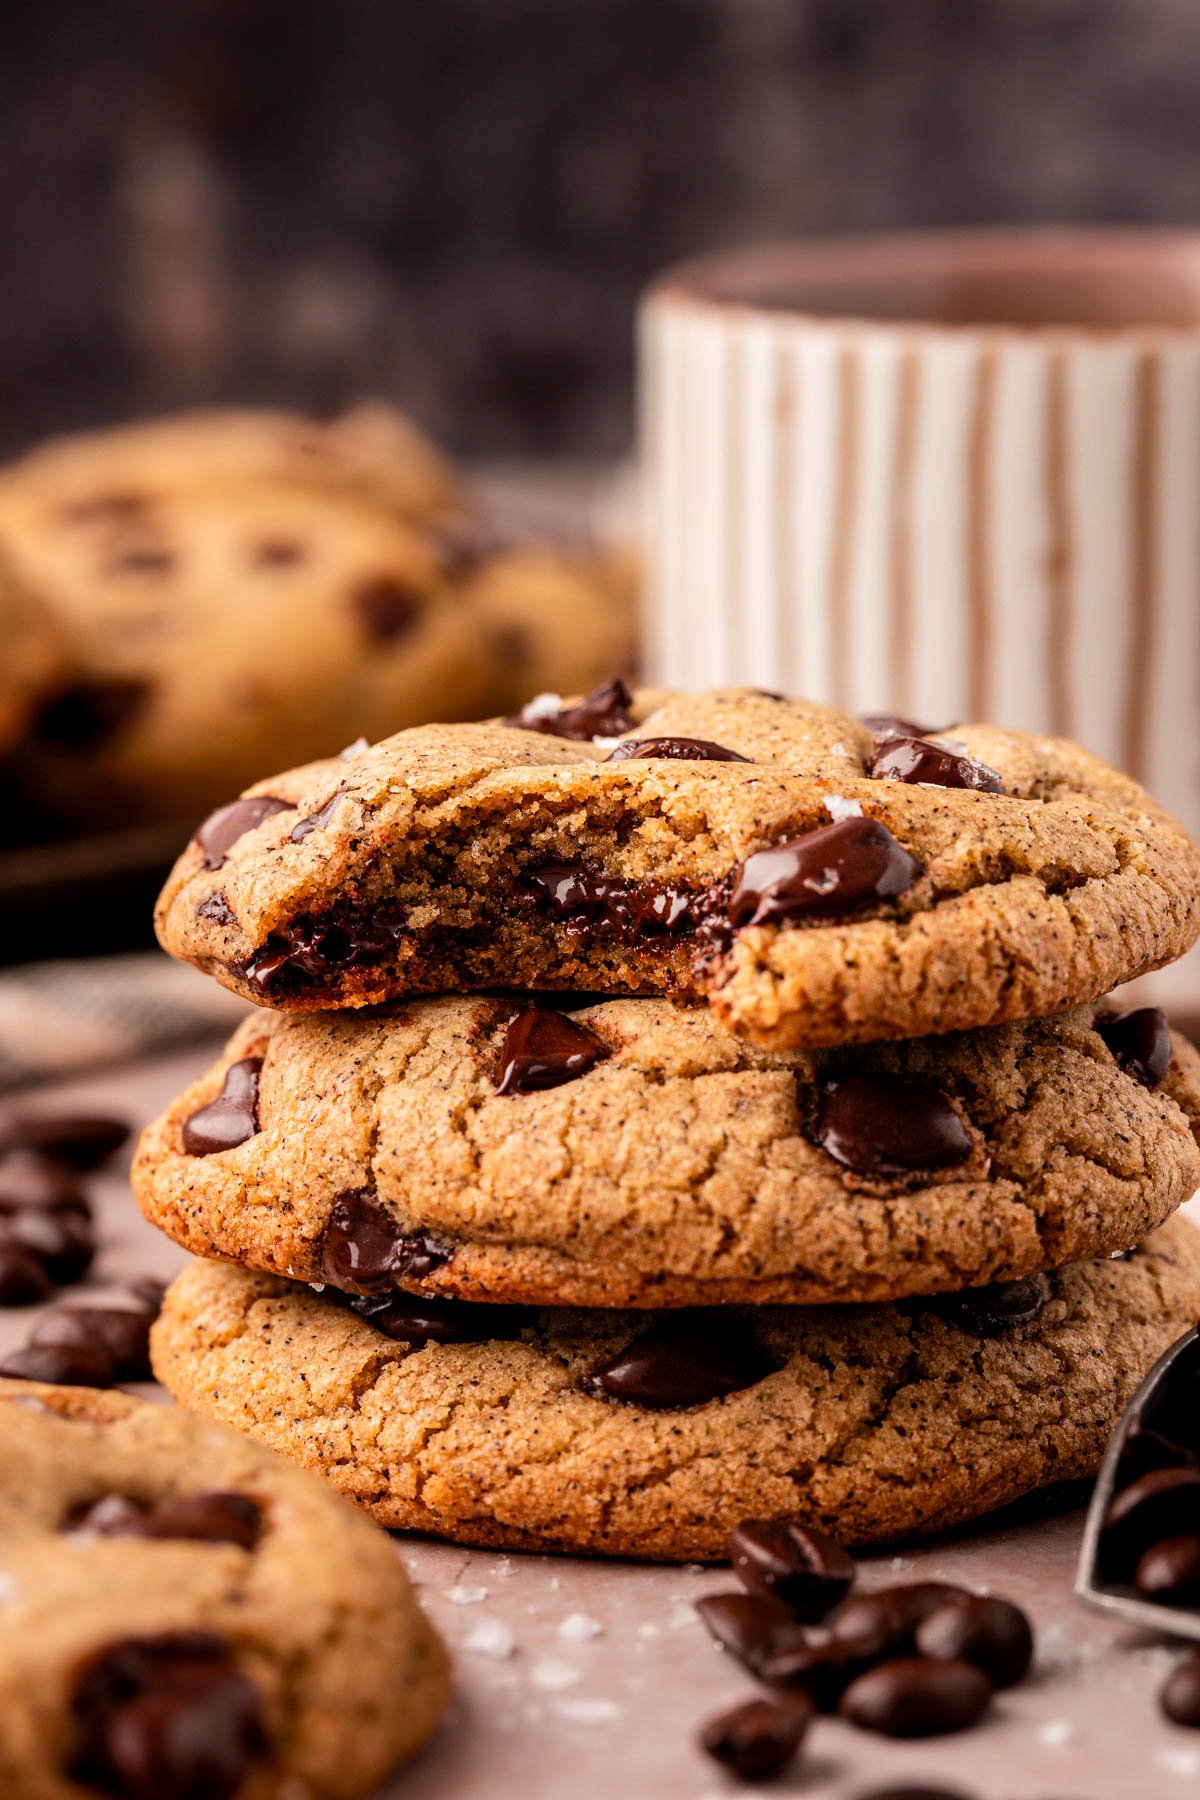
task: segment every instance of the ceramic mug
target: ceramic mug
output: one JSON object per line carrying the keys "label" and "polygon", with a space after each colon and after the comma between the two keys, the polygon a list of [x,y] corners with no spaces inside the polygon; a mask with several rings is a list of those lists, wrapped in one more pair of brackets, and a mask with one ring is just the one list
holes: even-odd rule
{"label": "ceramic mug", "polygon": [[[640,393],[648,546],[647,676],[690,688],[743,682],[803,694],[854,712],[892,712],[934,725],[970,718],[1071,737],[1137,775],[1164,805],[1200,834],[1200,232],[1050,230],[954,233],[785,244],[716,255],[670,270],[649,289],[640,316]],[[1200,1005],[1200,962],[1193,955],[1175,976],[1170,995]]]}

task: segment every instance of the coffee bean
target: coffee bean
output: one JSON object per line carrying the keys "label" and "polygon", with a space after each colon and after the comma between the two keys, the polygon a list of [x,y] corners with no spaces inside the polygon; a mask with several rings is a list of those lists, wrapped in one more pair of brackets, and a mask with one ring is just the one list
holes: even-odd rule
{"label": "coffee bean", "polygon": [[801,1621],[819,1621],[846,1597],[855,1579],[855,1565],[842,1547],[822,1532],[786,1521],[748,1520],[735,1527],[729,1540],[732,1568],[748,1590],[779,1598]]}
{"label": "coffee bean", "polygon": [[112,1359],[98,1344],[73,1346],[51,1345],[30,1345],[11,1354],[0,1365],[0,1376],[71,1386],[106,1388],[115,1384],[116,1374]]}
{"label": "coffee bean", "polygon": [[756,852],[738,869],[728,909],[729,921],[735,928],[807,918],[830,918],[899,896],[914,883],[922,867],[897,841],[884,825],[865,817],[851,817]]}
{"label": "coffee bean", "polygon": [[582,1076],[612,1054],[610,1046],[591,1029],[556,1011],[530,1007],[517,1014],[508,1027],[493,1078],[497,1094],[516,1095],[547,1090]]}
{"label": "coffee bean", "polygon": [[906,1785],[872,1790],[857,1797],[857,1800],[972,1800],[958,1790]]}
{"label": "coffee bean", "polygon": [[93,1655],[78,1671],[70,1701],[77,1737],[68,1772],[76,1782],[129,1800],[233,1800],[268,1745],[258,1690],[238,1668],[227,1645],[212,1633],[196,1631],[114,1642]]}
{"label": "coffee bean", "polygon": [[1200,1512],[1200,1470],[1181,1466],[1145,1473],[1115,1495],[1104,1518],[1098,1551],[1105,1574],[1111,1579],[1130,1579],[1144,1551],[1165,1539],[1193,1532]]}
{"label": "coffee bean", "polygon": [[947,1583],[930,1581],[890,1586],[872,1593],[852,1597],[839,1608],[829,1623],[835,1641],[865,1659],[873,1660],[911,1655],[915,1646],[915,1632],[922,1621],[951,1600],[968,1597],[963,1589]]}
{"label": "coffee bean", "polygon": [[70,1285],[82,1279],[95,1257],[95,1243],[89,1221],[72,1212],[46,1212],[28,1209],[6,1216],[0,1214],[0,1244],[15,1244],[41,1261],[55,1285]]}
{"label": "coffee bean", "polygon": [[633,720],[628,714],[633,698],[624,681],[617,679],[600,685],[576,705],[547,714],[531,702],[516,715],[505,720],[506,725],[578,741],[587,741],[597,736],[610,737],[620,736],[632,728]]}
{"label": "coffee bean", "polygon": [[704,740],[681,737],[660,737],[662,738],[629,739],[618,745],[606,760],[611,763],[639,759],[661,759],[695,761],[717,761],[747,764],[752,760],[719,744]]}
{"label": "coffee bean", "polygon": [[787,1701],[750,1700],[711,1720],[702,1730],[700,1740],[703,1750],[742,1782],[768,1781],[782,1772],[792,1760],[810,1724],[814,1709],[811,1701],[799,1696]]}
{"label": "coffee bean", "polygon": [[1022,1680],[1028,1672],[1033,1658],[1033,1635],[1027,1616],[1013,1604],[1001,1598],[971,1595],[949,1600],[919,1623],[915,1635],[916,1648],[922,1656],[967,1661],[981,1670],[996,1689],[1006,1688]]}
{"label": "coffee bean", "polygon": [[1002,794],[1003,785],[996,771],[968,756],[954,754],[922,738],[913,736],[891,736],[878,745],[870,761],[869,772],[872,778]]}
{"label": "coffee bean", "polygon": [[149,1355],[149,1337],[152,1315],[146,1310],[97,1306],[62,1306],[42,1318],[31,1333],[30,1344],[35,1347],[56,1346],[64,1349],[97,1348],[111,1359],[118,1380],[147,1381],[153,1379]]}
{"label": "coffee bean", "polygon": [[152,1320],[156,1318],[161,1308],[168,1284],[162,1278],[151,1276],[141,1276],[128,1281],[128,1289],[143,1310],[149,1313]]}
{"label": "coffee bean", "polygon": [[1114,1015],[1108,1014],[1097,1017],[1095,1027],[1119,1065],[1143,1085],[1152,1089],[1160,1085],[1170,1065],[1172,1050],[1170,1032],[1165,1015],[1160,1008],[1149,1007]]}
{"label": "coffee bean", "polygon": [[1177,1725],[1200,1728],[1200,1652],[1194,1651],[1181,1662],[1167,1679],[1160,1693],[1160,1707],[1167,1718]]}
{"label": "coffee bean", "polygon": [[849,1647],[836,1641],[826,1626],[798,1626],[794,1629],[805,1633],[805,1641],[779,1641],[768,1650],[756,1672],[760,1680],[769,1687],[791,1693],[801,1692],[809,1695],[820,1712],[827,1714],[836,1713],[845,1689],[871,1665],[871,1659],[862,1657]]}
{"label": "coffee bean", "polygon": [[754,1675],[758,1675],[769,1656],[791,1648],[808,1648],[809,1636],[787,1607],[766,1595],[735,1592],[707,1595],[696,1603],[696,1610],[716,1641]]}
{"label": "coffee bean", "polygon": [[700,1405],[755,1384],[779,1368],[759,1344],[748,1322],[706,1311],[663,1315],[623,1349],[582,1379],[585,1391],[653,1409],[680,1409]]}
{"label": "coffee bean", "polygon": [[72,1516],[66,1528],[70,1534],[95,1536],[228,1543],[250,1551],[256,1546],[262,1530],[261,1512],[256,1502],[241,1493],[203,1492],[146,1506],[117,1493],[107,1494]]}
{"label": "coffee bean", "polygon": [[129,1137],[129,1126],[123,1121],[104,1116],[84,1115],[51,1115],[12,1113],[0,1119],[0,1158],[17,1149],[47,1156],[78,1171],[89,1172],[97,1168],[119,1149]]}
{"label": "coffee bean", "polygon": [[1166,1605],[1193,1607],[1200,1605],[1200,1536],[1188,1534],[1165,1539],[1151,1546],[1140,1558],[1135,1571],[1135,1585],[1147,1598]]}
{"label": "coffee bean", "polygon": [[41,1303],[50,1297],[54,1285],[44,1264],[40,1259],[14,1243],[0,1243],[0,1307],[8,1308]]}
{"label": "coffee bean", "polygon": [[268,795],[245,796],[219,808],[208,817],[195,834],[196,841],[204,854],[204,867],[213,872],[222,867],[232,846],[244,835],[278,813],[293,810],[293,803]]}
{"label": "coffee bean", "polygon": [[934,1312],[959,1329],[984,1338],[1000,1336],[1011,1330],[1032,1324],[1039,1318],[1050,1297],[1051,1291],[1048,1278],[1040,1273],[1012,1281],[932,1297],[912,1305]]}
{"label": "coffee bean", "polygon": [[844,1693],[839,1709],[842,1715],[861,1728],[900,1739],[947,1734],[969,1728],[982,1717],[992,1698],[992,1685],[981,1671],[968,1662],[916,1656],[880,1664],[857,1678]]}
{"label": "coffee bean", "polygon": [[183,1148],[188,1155],[201,1156],[220,1153],[237,1147],[257,1134],[260,1128],[258,1111],[259,1083],[263,1060],[260,1056],[237,1061],[227,1069],[220,1094],[184,1121],[181,1133]]}
{"label": "coffee bean", "polygon": [[318,1242],[318,1258],[322,1279],[350,1292],[369,1294],[387,1290],[407,1280],[421,1280],[451,1259],[452,1249],[426,1234],[406,1234],[400,1231],[394,1221],[365,1191],[357,1190],[338,1195]]}
{"label": "coffee bean", "polygon": [[858,1074],[828,1083],[820,1103],[816,1131],[817,1140],[831,1157],[857,1174],[888,1176],[957,1165],[968,1159],[972,1151],[971,1135],[948,1095],[931,1083],[882,1074]]}
{"label": "coffee bean", "polygon": [[0,1216],[24,1210],[69,1211],[90,1219],[91,1209],[85,1191],[74,1170],[55,1158],[33,1151],[17,1150],[0,1156]]}

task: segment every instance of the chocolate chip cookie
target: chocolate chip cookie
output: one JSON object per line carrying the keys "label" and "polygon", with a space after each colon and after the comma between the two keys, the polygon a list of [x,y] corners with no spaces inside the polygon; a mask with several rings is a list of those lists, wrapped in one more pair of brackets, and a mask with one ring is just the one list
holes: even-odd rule
{"label": "chocolate chip cookie", "polygon": [[657,1314],[491,1308],[391,1294],[355,1299],[212,1263],[194,1263],[170,1289],[151,1344],[157,1374],[186,1407],[227,1421],[325,1475],[384,1522],[472,1543],[665,1559],[720,1559],[739,1519],[786,1517],[859,1545],[944,1530],[1051,1482],[1092,1474],[1118,1417],[1144,1374],[1200,1310],[1200,1236],[1177,1218],[1126,1258],[1083,1264],[972,1293],[877,1307],[718,1309]]}
{"label": "chocolate chip cookie", "polygon": [[978,1032],[835,1052],[765,1052],[722,1031],[706,1009],[656,1000],[611,1000],[563,1011],[535,1001],[453,998],[412,1001],[392,1014],[253,1015],[216,1063],[144,1133],[132,1179],[146,1217],[191,1252],[366,1294],[402,1289],[472,1301],[643,1307],[879,1300],[1012,1279],[1058,1264],[1126,1249],[1159,1225],[1200,1185],[1200,1056],[1153,1011],[1094,1017],[1090,1010]]}
{"label": "chocolate chip cookie", "polygon": [[368,1793],[433,1732],[447,1698],[446,1655],[419,1608],[391,1544],[325,1486],[231,1432],[126,1396],[0,1381],[0,1423],[5,1451],[0,1480],[0,1789],[17,1800],[74,1800],[83,1792],[114,1796],[186,1795],[215,1800],[288,1800],[303,1794],[341,1800]]}
{"label": "chocolate chip cookie", "polygon": [[818,1046],[948,1031],[1039,1015],[1096,998],[1115,984],[1182,954],[1200,932],[1200,851],[1134,782],[1071,744],[977,725],[924,739],[902,722],[864,724],[824,708],[748,690],[694,696],[629,693],[617,682],[571,707],[547,698],[506,721],[405,731],[355,758],[275,775],[202,827],[170,876],[157,915],[163,945],[256,1002],[296,1011],[363,1006],[415,992],[509,987],[708,996],[721,1023],[767,1047]]}

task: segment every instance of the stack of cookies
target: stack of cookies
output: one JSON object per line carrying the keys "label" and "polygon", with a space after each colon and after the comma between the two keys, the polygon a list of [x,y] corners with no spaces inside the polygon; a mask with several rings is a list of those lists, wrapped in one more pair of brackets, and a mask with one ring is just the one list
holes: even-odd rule
{"label": "stack of cookies", "polygon": [[145,1133],[134,1182],[147,1217],[200,1258],[169,1291],[152,1347],[157,1373],[177,1398],[317,1468],[382,1521],[472,1543],[674,1559],[719,1558],[738,1519],[794,1518],[858,1545],[944,1529],[1048,1484],[1092,1473],[1115,1421],[1152,1363],[1200,1314],[1200,1241],[1174,1213],[1200,1183],[1200,1059],[1152,1009],[1123,1012],[1104,998],[1115,985],[1183,954],[1200,930],[1200,853],[1135,783],[1072,745],[974,725],[934,734],[901,720],[858,720],[762,691],[632,695],[616,682],[571,705],[544,696],[504,721],[416,728],[353,754],[272,777],[206,820],[173,872],[159,907],[162,943],[257,1005],[220,1060]]}

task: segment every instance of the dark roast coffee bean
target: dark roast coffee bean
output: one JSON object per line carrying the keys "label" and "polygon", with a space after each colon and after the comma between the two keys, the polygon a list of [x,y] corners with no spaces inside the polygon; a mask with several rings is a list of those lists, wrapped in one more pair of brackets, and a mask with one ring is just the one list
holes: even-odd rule
{"label": "dark roast coffee bean", "polygon": [[869,714],[860,716],[860,722],[879,740],[894,738],[914,738],[924,740],[937,733],[939,728],[920,725],[910,720],[892,715],[881,715]]}
{"label": "dark roast coffee bean", "polygon": [[905,1785],[872,1790],[858,1796],[856,1800],[971,1800],[970,1796],[965,1795],[959,1791],[940,1788],[933,1788],[922,1785]]}
{"label": "dark roast coffee bean", "polygon": [[201,1156],[219,1153],[235,1148],[257,1134],[260,1128],[258,1113],[259,1082],[263,1058],[251,1057],[234,1063],[227,1070],[221,1092],[213,1101],[201,1108],[184,1122],[181,1135],[184,1149],[188,1155]]}
{"label": "dark roast coffee bean", "polygon": [[888,738],[876,747],[869,766],[871,778],[1002,794],[1003,785],[996,771],[968,756],[955,754],[917,736],[896,736]]}
{"label": "dark roast coffee bean", "polygon": [[696,1603],[696,1610],[716,1641],[757,1677],[770,1656],[792,1649],[807,1649],[810,1636],[783,1604],[761,1594],[728,1592],[706,1596]]}
{"label": "dark roast coffee bean", "polygon": [[89,1221],[72,1212],[47,1212],[27,1210],[0,1217],[0,1244],[14,1244],[40,1260],[54,1284],[61,1286],[71,1285],[83,1278],[95,1257],[95,1242]]}
{"label": "dark roast coffee bean", "polygon": [[54,1162],[82,1172],[89,1172],[99,1167],[126,1142],[130,1129],[126,1122],[108,1117],[89,1115],[51,1115],[12,1113],[0,1119],[0,1158],[17,1149],[52,1158]]}
{"label": "dark roast coffee bean", "polygon": [[833,1640],[865,1659],[894,1658],[911,1654],[915,1646],[915,1633],[921,1622],[951,1600],[968,1597],[963,1589],[947,1583],[930,1581],[895,1585],[874,1592],[852,1597],[841,1606],[830,1621]]}
{"label": "dark roast coffee bean", "polygon": [[793,1759],[815,1712],[811,1700],[799,1695],[786,1701],[750,1700],[707,1722],[699,1738],[705,1752],[743,1782],[768,1781],[782,1772]]}
{"label": "dark roast coffee bean", "polygon": [[882,1074],[858,1074],[828,1083],[820,1101],[816,1131],[817,1141],[835,1160],[856,1173],[885,1176],[958,1165],[971,1157],[973,1139],[949,1096],[931,1083]]}
{"label": "dark roast coffee bean", "polygon": [[403,1234],[388,1214],[365,1192],[355,1191],[340,1195],[334,1203],[330,1217],[318,1241],[318,1259],[322,1279],[352,1293],[369,1294],[385,1291],[408,1280],[419,1281],[450,1260],[453,1250],[425,1234]]}
{"label": "dark roast coffee bean", "polygon": [[1153,1089],[1159,1085],[1167,1073],[1172,1053],[1170,1032],[1165,1015],[1160,1008],[1147,1007],[1116,1015],[1102,1015],[1096,1019],[1095,1028],[1120,1066],[1145,1087]]}
{"label": "dark roast coffee bean", "polygon": [[1099,1547],[1100,1560],[1106,1574],[1113,1579],[1131,1579],[1144,1551],[1165,1539],[1194,1532],[1200,1519],[1200,1470],[1183,1466],[1144,1474],[1115,1495],[1104,1518]]}
{"label": "dark roast coffee bean", "polygon": [[232,846],[244,835],[278,813],[293,810],[293,804],[269,795],[260,795],[240,798],[218,809],[208,817],[196,833],[196,840],[204,854],[204,867],[213,872],[222,867]]}
{"label": "dark roast coffee bean", "polygon": [[113,1642],[87,1660],[77,1674],[70,1702],[77,1736],[68,1771],[75,1782],[129,1800],[233,1800],[268,1746],[258,1689],[239,1670],[227,1645],[212,1633],[194,1631]]}
{"label": "dark roast coffee bean", "polygon": [[727,911],[734,928],[808,918],[828,918],[894,898],[909,888],[921,872],[921,866],[881,823],[867,818],[851,817],[756,852],[740,866]]}
{"label": "dark roast coffee bean", "polygon": [[151,695],[150,684],[142,680],[114,678],[106,681],[81,682],[60,692],[42,709],[34,723],[34,734],[44,742],[71,750],[89,750],[114,737],[131,723]]}
{"label": "dark roast coffee bean", "polygon": [[346,790],[339,787],[327,802],[316,812],[301,819],[290,833],[290,841],[294,843],[300,842],[329,823],[335,810],[345,796]]}
{"label": "dark roast coffee bean", "polygon": [[735,1573],[750,1592],[763,1593],[782,1601],[798,1619],[811,1622],[821,1619],[845,1598],[855,1579],[855,1566],[843,1547],[819,1531],[790,1522],[748,1520],[735,1527],[730,1538],[730,1558]]}
{"label": "dark roast coffee bean", "polygon": [[834,1640],[827,1626],[800,1627],[795,1630],[805,1632],[805,1642],[781,1642],[772,1646],[756,1672],[760,1680],[769,1687],[790,1693],[803,1692],[811,1697],[818,1710],[824,1714],[836,1713],[844,1690],[870,1665],[870,1661]]}
{"label": "dark roast coffee bean", "polygon": [[531,1007],[519,1013],[509,1024],[493,1078],[497,1094],[516,1095],[548,1090],[581,1076],[611,1055],[611,1047],[591,1029],[559,1012]]}
{"label": "dark roast coffee bean", "polygon": [[1162,1540],[1143,1553],[1137,1564],[1134,1580],[1138,1590],[1148,1598],[1165,1605],[1195,1607],[1200,1604],[1200,1536],[1188,1534]]}
{"label": "dark roast coffee bean", "polygon": [[842,1715],[860,1728],[899,1738],[912,1738],[946,1734],[970,1728],[984,1715],[992,1696],[992,1687],[986,1676],[971,1663],[918,1656],[885,1662],[859,1676],[844,1692],[839,1709]]}
{"label": "dark roast coffee bean", "polygon": [[152,1321],[159,1314],[168,1284],[163,1279],[153,1276],[140,1276],[129,1281],[127,1285],[130,1293],[138,1303],[139,1307],[150,1315]]}
{"label": "dark roast coffee bean", "polygon": [[405,582],[393,575],[383,575],[365,582],[351,595],[351,606],[368,638],[375,642],[390,643],[410,633],[414,628],[424,608],[426,594],[419,588]]}
{"label": "dark roast coffee bean", "polygon": [[56,1346],[67,1349],[96,1347],[111,1358],[118,1380],[149,1381],[152,1377],[149,1354],[149,1336],[153,1315],[145,1310],[98,1306],[63,1306],[43,1317],[32,1331],[30,1342],[35,1347]]}
{"label": "dark roast coffee bean", "polygon": [[714,761],[748,763],[752,760],[719,744],[704,740],[681,737],[660,737],[662,738],[629,739],[617,746],[606,760],[611,763],[639,759],[664,759],[694,761]]}
{"label": "dark roast coffee bean", "polygon": [[1032,1630],[1025,1614],[1013,1604],[1001,1598],[971,1595],[952,1599],[920,1621],[915,1634],[916,1648],[921,1655],[969,1662],[981,1670],[997,1690],[1011,1686],[1025,1678],[1031,1665],[1034,1645]]}
{"label": "dark roast coffee bean", "polygon": [[325,1294],[352,1311],[393,1340],[415,1343],[457,1343],[509,1340],[517,1336],[530,1314],[518,1306],[467,1302],[451,1298],[433,1297],[398,1292],[373,1295],[348,1295],[330,1287]]}
{"label": "dark roast coffee bean", "polygon": [[0,1216],[26,1210],[57,1212],[70,1211],[85,1219],[91,1217],[91,1208],[84,1189],[75,1171],[55,1158],[33,1151],[14,1151],[0,1157]]}
{"label": "dark roast coffee bean", "polygon": [[199,1493],[147,1507],[116,1493],[105,1495],[72,1517],[66,1529],[72,1534],[96,1536],[229,1543],[250,1551],[256,1546],[263,1527],[259,1505],[245,1494],[213,1491]]}
{"label": "dark roast coffee bean", "polygon": [[98,1344],[72,1346],[50,1345],[30,1345],[11,1354],[0,1365],[0,1376],[71,1386],[106,1388],[115,1384],[116,1374],[112,1359]]}
{"label": "dark roast coffee bean", "polygon": [[1181,1662],[1167,1679],[1160,1693],[1160,1708],[1167,1718],[1175,1724],[1200,1729],[1200,1652],[1192,1652]]}
{"label": "dark roast coffee bean", "polygon": [[1050,1296],[1050,1283],[1043,1273],[1013,1281],[934,1297],[916,1304],[935,1312],[949,1323],[966,1332],[983,1337],[999,1336],[1010,1330],[1037,1322]]}
{"label": "dark roast coffee bean", "polygon": [[701,1405],[757,1383],[777,1369],[746,1322],[712,1312],[665,1314],[613,1357],[583,1378],[585,1391],[653,1409],[680,1409]]}
{"label": "dark roast coffee bean", "polygon": [[51,1296],[54,1285],[44,1264],[39,1258],[13,1243],[0,1243],[0,1307],[8,1308],[41,1303]]}
{"label": "dark roast coffee bean", "polygon": [[633,721],[629,715],[632,696],[626,684],[618,679],[600,685],[574,707],[563,708],[549,715],[533,709],[532,704],[504,722],[510,726],[579,741],[587,741],[594,737],[619,737],[632,728]]}

